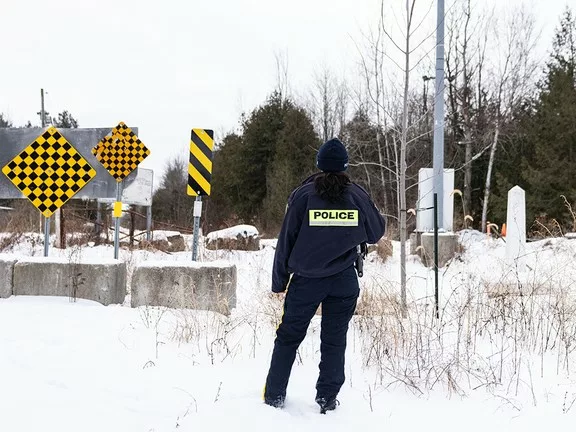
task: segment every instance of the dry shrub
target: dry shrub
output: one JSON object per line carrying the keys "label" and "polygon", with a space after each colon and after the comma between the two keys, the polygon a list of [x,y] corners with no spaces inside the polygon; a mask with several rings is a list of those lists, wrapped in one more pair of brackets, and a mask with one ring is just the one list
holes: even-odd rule
{"label": "dry shrub", "polygon": [[[440,320],[434,318],[433,298],[409,299],[408,317],[404,318],[392,295],[390,313],[382,312],[387,290],[383,288],[384,300],[374,299],[367,291],[359,307],[361,313],[355,320],[365,366],[376,369],[379,384],[402,384],[420,395],[441,386],[450,392],[462,395],[475,388],[484,388],[509,395],[521,392],[535,392],[530,379],[537,374],[544,376],[544,364],[548,358],[555,359],[556,367],[552,374],[570,373],[576,356],[576,303],[572,287],[574,280],[538,282],[515,281],[520,289],[495,296],[488,295],[486,283],[470,275],[451,287],[451,292],[440,304]],[[513,280],[508,284],[498,283],[513,289]]]}
{"label": "dry shrub", "polygon": [[390,292],[387,290],[370,290],[362,289],[360,295],[355,313],[355,315],[363,316],[376,315],[393,315],[400,309],[400,301],[397,294]]}
{"label": "dry shrub", "polygon": [[0,252],[3,252],[11,250],[22,240],[23,234],[16,232],[8,233],[4,235],[0,236]]}
{"label": "dry shrub", "polygon": [[0,212],[0,226],[3,232],[13,232],[17,233],[38,232],[43,226],[43,221],[39,212],[27,199],[19,199],[13,200],[10,205],[14,210]]}
{"label": "dry shrub", "polygon": [[573,210],[572,206],[566,197],[567,196],[561,195],[561,197],[564,201],[566,207],[572,219],[572,231],[576,233],[576,211],[574,210]]}
{"label": "dry shrub", "polygon": [[229,251],[233,250],[250,251],[258,251],[260,248],[259,239],[256,237],[244,237],[240,235],[235,238],[217,238],[211,241],[206,240],[206,249],[213,250],[225,250]]}
{"label": "dry shrub", "polygon": [[529,230],[528,235],[530,237],[538,239],[547,238],[552,237],[550,238],[563,237],[563,232],[562,228],[557,220],[546,215],[539,215],[535,220]]}
{"label": "dry shrub", "polygon": [[393,253],[393,248],[392,241],[389,239],[385,238],[378,240],[377,247],[377,253],[380,258],[382,262],[386,262],[388,258],[392,257]]}

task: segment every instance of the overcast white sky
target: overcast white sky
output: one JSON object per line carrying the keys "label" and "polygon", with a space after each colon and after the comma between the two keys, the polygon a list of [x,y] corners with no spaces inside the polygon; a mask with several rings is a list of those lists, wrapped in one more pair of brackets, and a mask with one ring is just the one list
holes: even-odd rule
{"label": "overcast white sky", "polygon": [[[312,84],[314,72],[326,65],[337,75],[354,77],[358,56],[354,41],[361,41],[361,31],[370,29],[375,24],[381,0],[155,0],[0,0],[0,39],[2,43],[0,66],[0,109],[18,126],[30,121],[39,126],[40,88],[46,89],[46,109],[53,115],[67,108],[79,121],[81,127],[112,127],[120,121],[139,128],[139,136],[153,153],[141,166],[155,169],[157,182],[167,157],[179,153],[186,157],[190,129],[194,127],[213,128],[218,136],[236,127],[240,114],[260,104],[274,87],[276,80],[275,52],[287,54],[291,87],[302,92]],[[567,3],[576,9],[576,0],[507,0],[506,2],[532,4],[542,31],[541,50],[548,49],[554,29]],[[432,0],[421,0],[426,9]],[[429,19],[436,20],[434,8]],[[446,8],[450,7],[453,0],[446,0]],[[387,0],[402,4],[403,0]]]}

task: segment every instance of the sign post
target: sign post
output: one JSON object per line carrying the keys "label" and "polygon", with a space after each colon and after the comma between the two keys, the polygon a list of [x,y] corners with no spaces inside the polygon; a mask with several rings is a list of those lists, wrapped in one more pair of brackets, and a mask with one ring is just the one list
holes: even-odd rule
{"label": "sign post", "polygon": [[48,256],[50,232],[50,217],[88,183],[96,176],[96,171],[56,128],[50,127],[1,169],[4,174],[41,213],[44,218],[44,256]]}
{"label": "sign post", "polygon": [[195,261],[197,260],[197,253],[199,238],[200,219],[201,215],[202,205],[202,199],[199,194],[196,198],[194,205],[194,210],[193,214],[194,218],[194,223],[193,246],[193,253],[192,260]]}
{"label": "sign post", "polygon": [[197,261],[197,252],[199,240],[200,221],[202,206],[202,196],[209,196],[211,192],[211,185],[212,163],[214,143],[214,135],[213,130],[194,128],[191,132],[190,151],[188,175],[187,195],[196,197],[194,205],[194,230],[192,250],[192,260]]}
{"label": "sign post", "polygon": [[129,127],[125,123],[121,122],[112,130],[111,136],[107,135],[92,149],[92,152],[104,167],[116,180],[117,184],[113,215],[115,219],[114,252],[114,258],[118,260],[119,248],[119,242],[120,220],[122,213],[122,182],[151,152]]}
{"label": "sign post", "polygon": [[115,219],[114,245],[114,258],[118,260],[119,252],[119,241],[120,225],[120,221],[122,214],[122,181],[117,182],[116,195],[116,200],[114,204],[113,215]]}
{"label": "sign post", "polygon": [[44,220],[44,257],[47,257],[49,254],[50,231],[50,218],[48,217],[43,216]]}

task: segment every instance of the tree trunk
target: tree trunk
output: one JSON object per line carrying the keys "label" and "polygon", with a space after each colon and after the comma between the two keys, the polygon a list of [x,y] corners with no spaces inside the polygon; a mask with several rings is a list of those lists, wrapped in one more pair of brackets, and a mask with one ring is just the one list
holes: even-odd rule
{"label": "tree trunk", "polygon": [[410,41],[411,15],[408,1],[406,2],[407,12],[407,27],[405,49],[404,89],[403,98],[403,108],[402,133],[400,151],[399,189],[400,221],[400,236],[401,286],[401,305],[403,318],[407,318],[406,256],[407,224],[406,217],[407,210],[406,205],[406,158],[408,135],[408,105],[409,89],[410,67]]}
{"label": "tree trunk", "polygon": [[464,135],[465,143],[465,165],[464,180],[463,203],[463,210],[465,214],[463,214],[465,229],[467,226],[466,215],[471,213],[472,205],[471,203],[472,199],[472,167],[473,149],[472,134],[467,124],[466,131]]}
{"label": "tree trunk", "polygon": [[494,135],[489,161],[488,169],[486,177],[484,197],[482,217],[482,232],[486,232],[487,219],[487,215],[490,192],[491,184],[491,178],[498,142],[499,135],[500,131],[500,127],[499,120],[497,120]]}

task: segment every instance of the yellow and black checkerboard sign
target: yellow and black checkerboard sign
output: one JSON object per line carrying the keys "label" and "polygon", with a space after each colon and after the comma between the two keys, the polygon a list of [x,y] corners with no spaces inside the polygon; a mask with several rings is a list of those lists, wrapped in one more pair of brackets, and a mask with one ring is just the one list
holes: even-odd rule
{"label": "yellow and black checkerboard sign", "polygon": [[122,122],[112,130],[111,135],[104,137],[91,151],[108,172],[119,182],[129,175],[150,153],[150,151],[127,125]]}
{"label": "yellow and black checkerboard sign", "polygon": [[91,180],[96,176],[96,172],[82,156],[55,127],[51,127],[3,167],[2,171],[10,180],[40,211],[45,217],[49,217],[69,200]]}
{"label": "yellow and black checkerboard sign", "polygon": [[187,193],[190,196],[209,196],[211,192],[211,184],[212,162],[214,142],[214,135],[212,130],[195,128],[191,130],[190,152]]}

